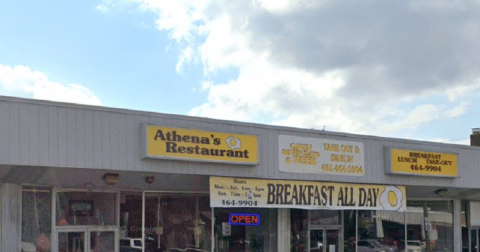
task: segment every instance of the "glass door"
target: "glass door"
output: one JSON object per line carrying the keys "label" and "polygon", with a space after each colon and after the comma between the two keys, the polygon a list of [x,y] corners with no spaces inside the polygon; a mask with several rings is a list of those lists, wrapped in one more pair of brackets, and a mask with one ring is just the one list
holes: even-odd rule
{"label": "glass door", "polygon": [[310,230],[309,252],[339,252],[339,228],[316,228]]}
{"label": "glass door", "polygon": [[65,228],[57,231],[57,243],[56,247],[58,252],[115,252],[115,231],[105,231],[86,228]]}
{"label": "glass door", "polygon": [[[277,227],[276,225],[277,221],[276,209],[266,208],[214,208],[214,232],[215,252],[266,252],[277,251],[277,241],[276,237]],[[195,249],[185,249],[187,251],[203,251],[209,251],[211,250]],[[184,250],[174,250],[177,251],[185,251]]]}
{"label": "glass door", "polygon": [[313,229],[311,230],[310,231],[310,242],[309,251],[312,252],[324,252],[324,229]]}
{"label": "glass door", "polygon": [[339,229],[326,229],[326,236],[325,240],[326,240],[325,244],[326,252],[339,252]]}
{"label": "glass door", "polygon": [[478,244],[479,240],[479,232],[478,228],[471,228],[470,233],[470,252],[479,252],[479,248]]}
{"label": "glass door", "polygon": [[[88,229],[87,233],[89,238],[89,243],[88,247],[90,248],[89,252],[115,252],[115,232],[113,231],[98,230],[92,229]],[[134,244],[130,246],[134,246],[135,242],[140,243],[140,246],[137,246],[137,250],[139,247],[141,250],[141,239],[137,239],[130,242]],[[148,251],[147,249],[144,251]]]}
{"label": "glass door", "polygon": [[85,250],[88,246],[87,245],[86,232],[86,230],[81,231],[79,230],[64,230],[57,232],[57,236],[58,242],[57,251],[60,252],[88,252]]}

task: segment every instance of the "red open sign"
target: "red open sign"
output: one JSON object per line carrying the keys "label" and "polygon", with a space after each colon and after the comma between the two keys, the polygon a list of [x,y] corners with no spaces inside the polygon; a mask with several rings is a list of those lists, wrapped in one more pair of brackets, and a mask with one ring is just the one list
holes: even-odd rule
{"label": "red open sign", "polygon": [[232,225],[254,226],[256,226],[260,225],[260,216],[259,214],[241,213],[231,213],[229,216],[229,224]]}

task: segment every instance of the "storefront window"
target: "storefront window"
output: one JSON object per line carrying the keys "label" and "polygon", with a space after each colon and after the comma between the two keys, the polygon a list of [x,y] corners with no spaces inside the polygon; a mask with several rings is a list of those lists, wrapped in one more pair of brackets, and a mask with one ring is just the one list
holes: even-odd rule
{"label": "storefront window", "polygon": [[277,229],[277,218],[276,209],[254,208],[237,208],[233,209],[229,208],[215,208],[215,251],[222,252],[262,252],[277,251],[277,241],[276,237]]}
{"label": "storefront window", "polygon": [[453,205],[452,201],[407,201],[407,249],[419,247],[428,251],[453,251]]}
{"label": "storefront window", "polygon": [[[142,224],[141,222],[142,218],[142,193],[138,192],[120,192],[120,228],[119,235],[120,239],[135,238],[141,238],[142,236],[141,232]],[[130,241],[125,240],[124,242],[130,247]]]}
{"label": "storefront window", "polygon": [[56,249],[60,252],[81,251],[85,251],[85,233],[83,232],[61,232],[63,233],[59,233],[57,238],[58,240],[58,249]]}
{"label": "storefront window", "polygon": [[56,211],[56,226],[63,226],[88,225],[99,225],[103,226],[108,225],[115,225],[116,201],[116,193],[85,192],[60,192],[57,194]]}
{"label": "storefront window", "polygon": [[52,205],[51,203],[52,193],[50,188],[42,187],[38,187],[24,186],[22,189],[22,230],[21,245],[22,251],[41,251],[43,252],[50,251],[51,239],[51,227]]}
{"label": "storefront window", "polygon": [[365,251],[369,248],[379,248],[388,252],[395,252],[404,249],[405,212],[374,210],[358,210],[358,241],[357,245],[359,250]]}
{"label": "storefront window", "polygon": [[340,225],[340,218],[341,214],[339,213],[342,211],[334,210],[311,210],[310,213],[310,224],[313,226],[319,226],[336,225]]}
{"label": "storefront window", "polygon": [[356,210],[345,210],[344,212],[343,210],[344,222],[343,226],[344,236],[344,244],[343,251],[346,252],[355,252],[356,250]]}
{"label": "storefront window", "polygon": [[468,235],[469,233],[467,225],[467,209],[468,201],[462,201],[461,204],[461,219],[462,239],[462,252],[468,252],[469,248],[469,242]]}
{"label": "storefront window", "polygon": [[322,252],[326,251],[333,252],[339,252],[341,248],[340,238],[341,218],[341,211],[337,210],[309,210],[309,245],[310,252]]}
{"label": "storefront window", "polygon": [[153,251],[164,251],[176,249],[201,251],[211,251],[211,238],[212,236],[211,223],[212,214],[209,202],[209,197],[205,195],[178,194],[170,195],[151,193],[147,193],[145,200],[145,234],[146,238],[145,247]]}
{"label": "storefront window", "polygon": [[91,232],[90,235],[90,251],[93,252],[113,252],[115,249],[114,250],[115,233],[111,231],[106,231],[108,232]]}
{"label": "storefront window", "polygon": [[305,251],[307,247],[308,237],[308,210],[298,209],[290,209],[291,227],[291,252],[301,252]]}
{"label": "storefront window", "polygon": [[[342,232],[342,210],[311,210],[291,209],[291,252],[302,252],[306,251],[313,252],[322,252],[326,251],[337,252],[342,251],[344,242]],[[353,228],[355,228],[355,223],[353,223]],[[355,234],[354,229],[352,234]],[[355,235],[353,235],[354,240]]]}
{"label": "storefront window", "polygon": [[[476,201],[469,201],[464,204],[468,206],[462,206],[462,213],[465,208],[467,215],[468,225],[470,232],[466,234],[463,234],[463,240],[470,240],[470,252],[479,252],[480,246],[478,245],[480,240],[480,202]],[[471,237],[466,237],[469,233]],[[463,229],[463,222],[462,224],[462,231]],[[468,250],[468,245],[467,248]]]}

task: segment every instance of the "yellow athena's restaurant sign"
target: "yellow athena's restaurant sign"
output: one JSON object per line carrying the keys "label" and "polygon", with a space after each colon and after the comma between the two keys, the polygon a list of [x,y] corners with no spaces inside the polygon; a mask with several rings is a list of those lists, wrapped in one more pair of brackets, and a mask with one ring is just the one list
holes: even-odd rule
{"label": "yellow athena's restaurant sign", "polygon": [[363,176],[365,172],[364,157],[364,148],[362,142],[338,141],[338,140],[315,138],[309,138],[283,135],[279,135],[279,170],[284,172],[303,173],[327,174],[348,175]]}
{"label": "yellow athena's restaurant sign", "polygon": [[144,156],[150,158],[190,160],[191,161],[216,162],[254,165],[258,163],[258,143],[256,135],[247,135],[208,131],[178,128],[172,128],[160,126],[145,125],[144,130],[144,135],[146,140]]}
{"label": "yellow athena's restaurant sign", "polygon": [[225,177],[210,177],[210,201],[211,207],[221,207],[225,208],[238,207],[283,208],[320,209],[360,209],[405,211],[406,207],[406,191],[404,186],[397,186],[339,183],[325,182],[303,181],[277,180],[249,179]]}
{"label": "yellow athena's restaurant sign", "polygon": [[431,152],[415,150],[410,150],[391,148],[392,149],[387,148],[391,154],[390,158],[391,166],[386,165],[385,167],[390,169],[386,173],[415,175],[428,176],[455,177],[458,175],[457,159],[457,155],[453,153],[447,153]]}

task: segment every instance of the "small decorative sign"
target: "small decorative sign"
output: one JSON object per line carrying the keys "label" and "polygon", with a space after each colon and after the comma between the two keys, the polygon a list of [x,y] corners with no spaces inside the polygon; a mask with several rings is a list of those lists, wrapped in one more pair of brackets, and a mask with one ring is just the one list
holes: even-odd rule
{"label": "small decorative sign", "polygon": [[425,231],[430,232],[432,230],[431,223],[429,222],[425,222]]}
{"label": "small decorative sign", "polygon": [[93,200],[73,200],[69,201],[69,216],[85,217],[89,217],[93,216],[94,204]]}
{"label": "small decorative sign", "polygon": [[251,226],[256,226],[260,225],[260,215],[258,214],[244,213],[231,213],[229,216],[229,224],[232,225]]}
{"label": "small decorative sign", "polygon": [[222,236],[231,236],[231,225],[227,222],[222,222]]}

